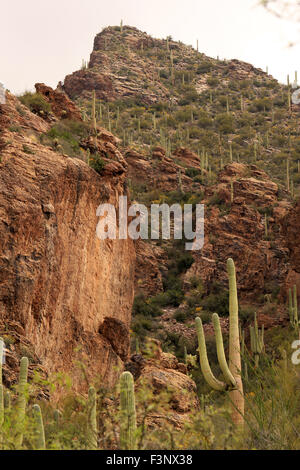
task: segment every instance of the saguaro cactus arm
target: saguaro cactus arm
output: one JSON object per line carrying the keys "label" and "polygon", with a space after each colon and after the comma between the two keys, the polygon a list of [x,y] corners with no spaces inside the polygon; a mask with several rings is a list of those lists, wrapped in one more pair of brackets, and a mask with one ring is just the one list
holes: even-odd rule
{"label": "saguaro cactus arm", "polygon": [[207,382],[214,390],[221,391],[226,391],[228,387],[227,388],[227,384],[215,378],[215,377],[211,370],[208,359],[204,332],[202,322],[200,318],[196,318],[196,328],[198,339],[199,349],[200,363],[202,372],[204,377]]}
{"label": "saguaro cactus arm", "polygon": [[226,382],[231,388],[236,388],[236,381],[233,376],[228,367],[226,358],[225,354],[223,341],[222,332],[220,324],[219,316],[215,313],[212,317],[216,340],[217,351],[218,361]]}

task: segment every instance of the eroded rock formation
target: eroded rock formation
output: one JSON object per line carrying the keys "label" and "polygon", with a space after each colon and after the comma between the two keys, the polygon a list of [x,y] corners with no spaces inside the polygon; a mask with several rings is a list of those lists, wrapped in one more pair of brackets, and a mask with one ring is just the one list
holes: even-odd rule
{"label": "eroded rock formation", "polygon": [[[80,159],[67,157],[40,144],[39,136],[49,129],[49,124],[30,112],[15,98],[7,92],[7,103],[0,106],[1,155],[0,172],[0,231],[1,237],[0,266],[0,335],[12,339],[14,351],[23,349],[17,345],[23,340],[31,352],[33,364],[40,362],[48,372],[63,371],[71,373],[77,386],[84,386],[73,363],[77,359],[83,361],[88,378],[101,376],[108,386],[114,382],[129,352],[129,330],[134,290],[135,249],[132,240],[122,241],[114,240],[100,241],[96,235],[97,218],[96,213],[97,207],[104,202],[117,206],[119,197],[126,194],[125,177],[126,167],[111,135],[104,132],[98,146],[106,148],[107,164],[101,176]],[[10,366],[10,347],[8,343],[8,358],[4,373],[8,379]],[[109,332],[111,327],[118,332],[118,348],[114,337]]]}

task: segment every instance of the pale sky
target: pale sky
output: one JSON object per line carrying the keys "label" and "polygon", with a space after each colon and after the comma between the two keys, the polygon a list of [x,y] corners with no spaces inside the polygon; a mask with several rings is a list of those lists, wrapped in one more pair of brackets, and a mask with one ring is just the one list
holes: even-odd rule
{"label": "pale sky", "polygon": [[[35,82],[43,82],[53,87],[68,74],[80,68],[83,58],[87,60],[92,50],[94,36],[106,26],[120,24],[121,18],[126,25],[135,26],[157,38],[163,38],[170,35],[176,40],[195,46],[198,38],[200,51],[210,56],[229,59],[234,58],[246,61],[264,69],[268,66],[270,75],[285,83],[288,72],[292,78],[296,69],[300,73],[300,35],[299,26],[291,22],[280,20],[267,13],[263,8],[257,6],[258,0],[81,0],[1,0],[0,14],[1,18],[0,36],[1,46],[0,80],[6,88],[15,93],[33,89]],[[296,47],[288,48],[288,43],[296,39],[299,43]]]}

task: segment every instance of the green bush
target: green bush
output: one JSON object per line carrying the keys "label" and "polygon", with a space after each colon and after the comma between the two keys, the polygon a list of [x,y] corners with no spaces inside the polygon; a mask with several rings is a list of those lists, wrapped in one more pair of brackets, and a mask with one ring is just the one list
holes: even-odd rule
{"label": "green bush", "polygon": [[36,93],[27,92],[23,95],[19,96],[19,99],[23,105],[24,105],[30,109],[30,111],[41,116],[46,117],[51,111],[51,106],[45,99],[42,94]]}
{"label": "green bush", "polygon": [[90,156],[89,163],[90,167],[94,169],[97,173],[101,175],[105,167],[105,163],[101,157],[97,154]]}
{"label": "green bush", "polygon": [[134,301],[133,308],[132,314],[133,312],[133,316],[141,315],[145,317],[157,317],[161,315],[162,313],[161,309],[159,307],[159,303],[154,300],[151,301],[151,299],[147,300],[143,294],[139,294],[135,297]]}

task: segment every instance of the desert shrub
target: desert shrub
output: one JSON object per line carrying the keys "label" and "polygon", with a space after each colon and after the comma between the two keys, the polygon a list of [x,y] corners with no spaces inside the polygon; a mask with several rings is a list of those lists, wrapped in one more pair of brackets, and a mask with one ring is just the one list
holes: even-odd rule
{"label": "desert shrub", "polygon": [[132,314],[133,312],[133,316],[141,315],[145,317],[156,317],[161,316],[162,312],[159,307],[159,303],[154,301],[151,301],[151,299],[147,300],[143,294],[139,294],[135,297],[134,301],[133,308]]}
{"label": "desert shrub", "polygon": [[193,178],[199,175],[202,172],[198,169],[194,168],[188,168],[185,170],[185,174],[191,178]]}
{"label": "desert shrub", "polygon": [[211,63],[208,61],[204,61],[198,66],[197,70],[197,74],[204,74],[210,72],[210,71],[212,67]]}
{"label": "desert shrub", "polygon": [[222,133],[226,134],[233,133],[234,131],[234,123],[233,118],[231,115],[225,114],[218,114],[215,119],[218,130]]}
{"label": "desert shrub", "polygon": [[228,308],[229,302],[229,293],[227,289],[225,289],[220,285],[216,283],[212,286],[211,291],[208,296],[204,296],[203,300],[201,301],[201,305],[203,308],[205,310],[212,313],[217,313],[221,316],[228,316],[229,312]]}
{"label": "desert shrub", "polygon": [[51,106],[45,99],[42,94],[36,93],[27,92],[20,96],[19,95],[19,99],[23,105],[24,105],[30,109],[30,111],[41,116],[47,116],[51,111]]}
{"label": "desert shrub", "polygon": [[89,162],[90,167],[94,169],[97,173],[101,175],[103,170],[105,167],[105,163],[99,154],[94,154],[90,157]]}

